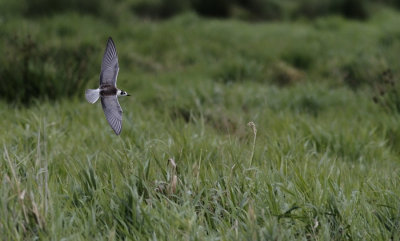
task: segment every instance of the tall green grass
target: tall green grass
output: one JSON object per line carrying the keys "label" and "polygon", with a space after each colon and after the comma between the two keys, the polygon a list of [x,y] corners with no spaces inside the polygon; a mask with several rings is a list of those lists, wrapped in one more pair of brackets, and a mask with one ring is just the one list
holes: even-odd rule
{"label": "tall green grass", "polygon": [[397,97],[383,95],[376,104],[373,99],[389,68],[395,83],[399,74],[397,29],[400,15],[388,11],[376,15],[367,23],[349,21],[336,17],[323,18],[313,22],[249,24],[237,21],[206,20],[190,14],[177,17],[165,22],[151,22],[128,18],[117,25],[92,17],[68,14],[31,20],[17,19],[7,21],[0,29],[1,33],[14,33],[17,26],[28,26],[17,30],[20,36],[30,35],[43,48],[54,46],[74,49],[87,43],[94,47],[85,75],[88,79],[84,87],[96,87],[104,44],[108,36],[112,36],[119,52],[120,68],[118,86],[132,94],[131,98],[121,98],[120,103],[124,111],[122,136],[115,136],[106,121],[99,104],[91,105],[84,100],[83,91],[78,91],[69,98],[42,101],[31,100],[29,108],[0,101],[0,171],[0,238],[6,240],[56,239],[79,240],[352,240],[399,240],[399,155],[400,139],[398,110],[391,108]]}

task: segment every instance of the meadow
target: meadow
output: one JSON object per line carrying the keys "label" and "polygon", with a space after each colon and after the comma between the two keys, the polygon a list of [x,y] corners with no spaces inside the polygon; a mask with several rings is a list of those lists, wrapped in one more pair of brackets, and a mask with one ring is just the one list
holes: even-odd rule
{"label": "meadow", "polygon": [[[206,19],[192,13],[184,13],[164,21],[154,21],[128,16],[112,21],[75,13],[65,13],[44,17],[3,19],[0,26],[0,97],[0,240],[400,240],[400,92],[398,80],[400,75],[400,13],[389,9],[381,9],[365,21],[351,20],[338,16],[329,16],[310,20],[302,19],[292,22],[248,22],[232,19]],[[99,103],[94,105],[87,103],[84,97],[84,88],[97,88],[102,55],[108,36],[113,36],[118,51],[120,67],[118,86],[133,96],[119,99],[124,113],[122,134],[116,137],[107,123]],[[23,83],[26,78],[36,80],[31,83]],[[29,97],[29,91],[38,94]],[[20,88],[29,84],[28,90]]]}

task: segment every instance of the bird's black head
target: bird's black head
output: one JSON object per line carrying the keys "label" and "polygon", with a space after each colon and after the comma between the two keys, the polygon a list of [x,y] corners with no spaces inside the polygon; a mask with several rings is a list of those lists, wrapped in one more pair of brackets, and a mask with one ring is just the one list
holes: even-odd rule
{"label": "bird's black head", "polygon": [[122,96],[130,96],[128,93],[122,90],[121,89],[119,95]]}

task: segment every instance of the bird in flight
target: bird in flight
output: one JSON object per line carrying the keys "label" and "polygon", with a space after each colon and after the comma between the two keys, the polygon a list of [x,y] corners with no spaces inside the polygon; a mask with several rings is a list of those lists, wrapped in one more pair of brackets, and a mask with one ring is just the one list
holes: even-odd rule
{"label": "bird in flight", "polygon": [[118,96],[129,96],[126,92],[117,88],[116,83],[118,75],[119,70],[118,59],[116,48],[114,43],[111,37],[109,37],[107,43],[103,58],[101,67],[100,80],[100,84],[99,88],[95,89],[87,89],[85,92],[85,96],[88,102],[94,104],[100,97],[103,110],[105,114],[107,120],[109,124],[114,131],[116,135],[120,135],[122,128],[122,115],[123,111],[118,101]]}

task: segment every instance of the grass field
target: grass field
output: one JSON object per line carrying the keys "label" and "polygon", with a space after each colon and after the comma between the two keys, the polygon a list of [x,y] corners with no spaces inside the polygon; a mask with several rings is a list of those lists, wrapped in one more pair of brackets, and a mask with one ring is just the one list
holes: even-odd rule
{"label": "grass field", "polygon": [[[118,86],[133,96],[119,99],[124,112],[122,135],[115,136],[105,119],[100,104],[90,105],[84,98],[84,91],[70,94],[54,100],[43,98],[24,106],[0,100],[0,181],[0,240],[325,240],[400,240],[400,97],[396,83],[400,73],[400,14],[385,9],[364,22],[351,21],[338,17],[327,17],[311,21],[256,23],[247,23],[234,20],[207,20],[188,13],[163,22],[145,21],[131,17],[114,23],[87,16],[68,14],[31,19],[15,18],[3,22],[0,28],[1,63],[12,68],[18,61],[6,44],[16,39],[32,38],[38,48],[38,53],[61,49],[90,49],[91,56],[83,74],[86,80],[80,88],[97,88],[101,61],[107,37],[112,36],[119,52],[120,68]],[[45,76],[59,77],[57,70],[66,66],[56,64],[43,66]],[[394,76],[387,85],[383,72],[390,68]],[[69,84],[58,81],[55,86],[62,92]],[[80,77],[73,72],[70,77],[60,76],[63,81]],[[2,84],[12,84],[0,76]],[[17,88],[9,93],[19,93]]]}

